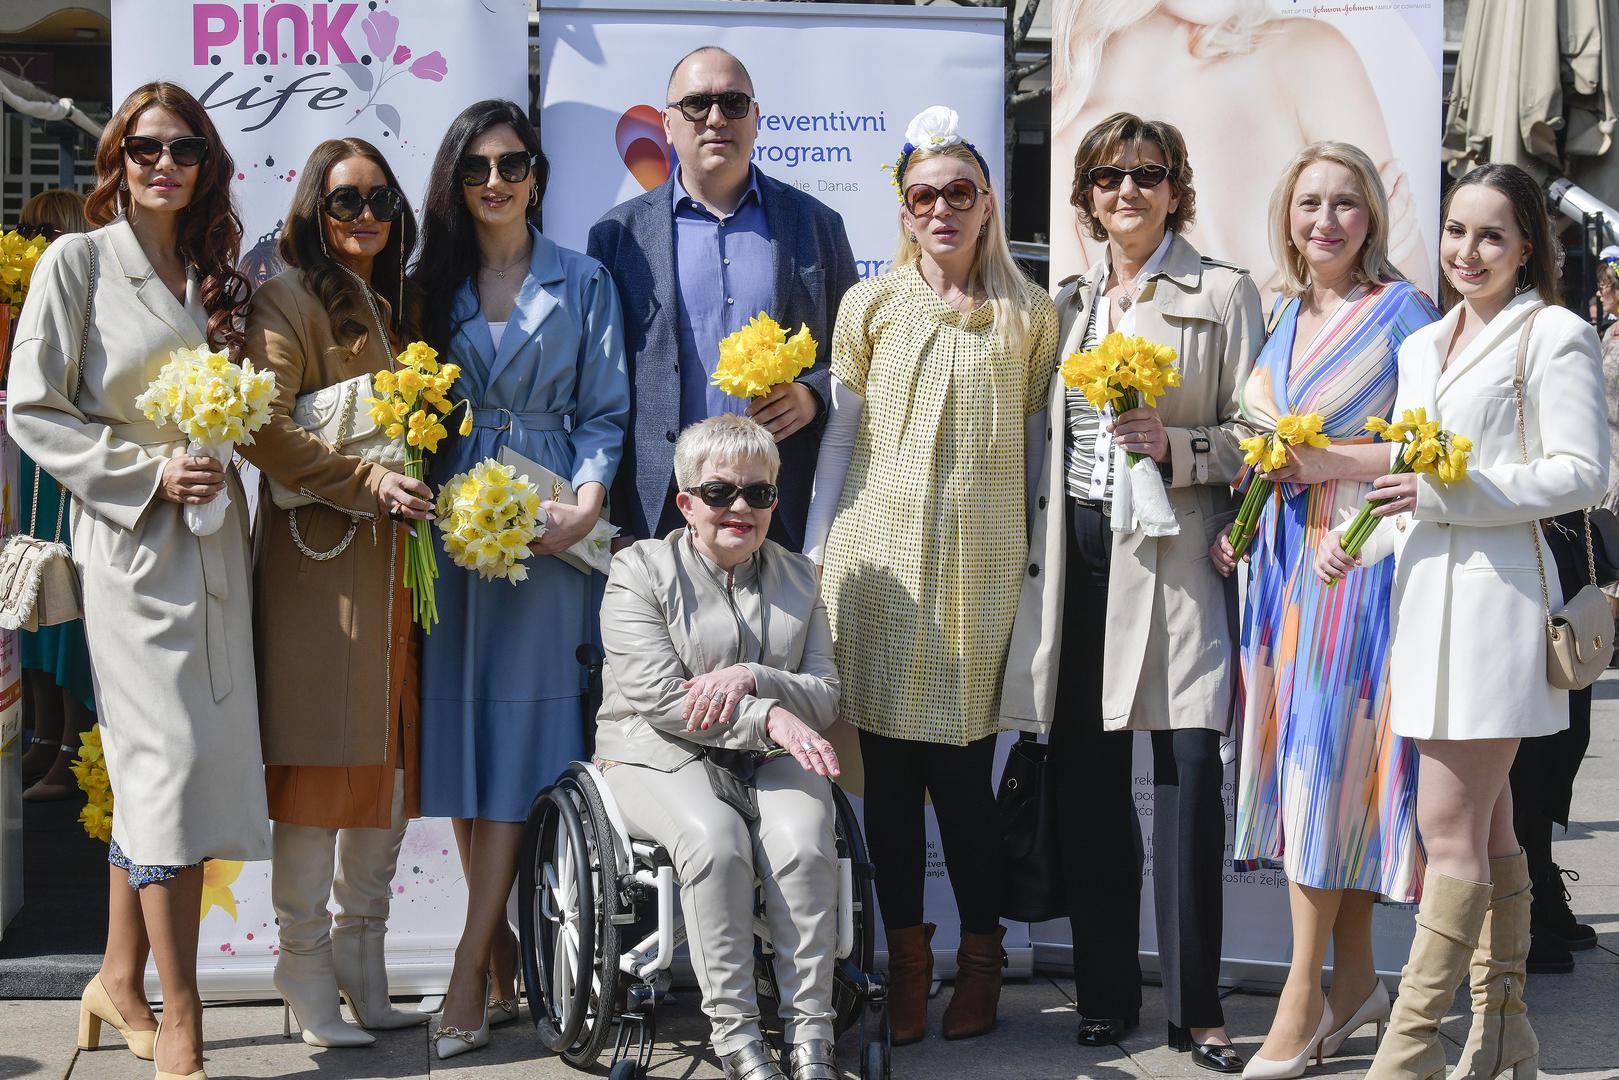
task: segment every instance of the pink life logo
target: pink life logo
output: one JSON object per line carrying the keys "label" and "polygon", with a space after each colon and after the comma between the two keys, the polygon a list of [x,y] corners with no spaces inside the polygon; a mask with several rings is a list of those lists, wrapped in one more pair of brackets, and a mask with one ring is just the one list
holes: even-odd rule
{"label": "pink life logo", "polygon": [[[442,83],[448,72],[448,61],[438,49],[419,56],[399,39],[400,19],[372,2],[360,25],[368,50],[358,56],[346,36],[361,5],[357,3],[314,3],[305,8],[292,3],[248,4],[199,3],[193,6],[193,61],[198,65],[221,66],[226,48],[240,42],[242,63],[263,67],[284,64],[317,69],[292,79],[278,89],[251,87],[235,97],[222,96],[234,73],[228,70],[200,96],[206,108],[233,105],[239,111],[269,109],[267,116],[242,131],[255,131],[273,121],[286,105],[305,94],[307,107],[320,111],[351,107],[348,124],[372,109],[391,135],[400,136],[401,118],[396,106],[378,98],[387,84],[405,73],[419,80]],[[350,91],[339,86],[321,85],[334,65],[366,99],[357,107],[349,106]]]}
{"label": "pink life logo", "polygon": [[650,191],[667,181],[676,162],[674,152],[666,140],[660,112],[647,104],[632,106],[622,114],[616,126],[615,141],[618,152],[627,169],[645,191]]}

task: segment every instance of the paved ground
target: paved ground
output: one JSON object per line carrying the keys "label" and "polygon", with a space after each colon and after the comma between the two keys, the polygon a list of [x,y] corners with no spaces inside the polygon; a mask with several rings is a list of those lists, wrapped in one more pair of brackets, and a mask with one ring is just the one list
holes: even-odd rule
{"label": "paved ground", "polygon": [[[1619,673],[1611,673],[1597,689],[1593,742],[1576,791],[1573,828],[1557,844],[1557,862],[1579,870],[1583,878],[1571,886],[1574,911],[1601,931],[1600,947],[1582,954],[1572,975],[1533,978],[1527,992],[1547,1074],[1584,1080],[1619,1080]],[[1073,1041],[1075,1014],[1067,980],[1042,977],[1008,984],[1002,1002],[1000,1028],[989,1037],[951,1044],[934,1037],[895,1053],[895,1076],[902,1078],[964,1077],[974,1080],[1116,1080],[1210,1076],[1162,1045],[1164,1026],[1158,992],[1148,989],[1141,1028],[1120,1047],[1107,1052],[1079,1049]],[[462,1075],[467,1080],[559,1080],[582,1075],[543,1053],[527,1021],[497,1029],[491,1047],[441,1064],[432,1058],[424,1029],[383,1034],[376,1047],[364,1050],[317,1050],[281,1037],[281,1009],[266,1005],[229,1005],[207,1010],[207,1070],[211,1078],[303,1077],[318,1080]],[[76,1003],[64,1001],[0,1001],[0,1077],[33,1080],[146,1080],[153,1070],[118,1047],[83,1053],[75,1049]],[[706,1048],[693,992],[686,992],[666,1013],[652,1077],[691,1080],[721,1076]],[[1274,1007],[1274,997],[1237,992],[1226,999],[1228,1024],[1245,1053],[1257,1049]],[[1367,1036],[1346,1045],[1353,1055],[1333,1060],[1310,1075],[1351,1077],[1364,1074],[1373,1045]],[[1465,998],[1445,1026],[1452,1062],[1466,1033]],[[943,996],[934,1000],[932,1029],[937,1032]],[[844,1055],[852,1065],[856,1047],[846,1040]]]}

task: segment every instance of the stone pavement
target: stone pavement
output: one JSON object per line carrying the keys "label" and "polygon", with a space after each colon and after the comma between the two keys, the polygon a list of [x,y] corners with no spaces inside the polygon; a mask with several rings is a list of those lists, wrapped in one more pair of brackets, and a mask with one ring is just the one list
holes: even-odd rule
{"label": "stone pavement", "polygon": [[[1598,948],[1580,954],[1572,975],[1532,977],[1526,994],[1542,1046],[1541,1067],[1546,1074],[1583,1080],[1619,1080],[1619,672],[1610,672],[1597,687],[1591,747],[1576,789],[1571,830],[1557,841],[1555,859],[1583,876],[1570,886],[1575,912],[1602,934]],[[1161,993],[1147,989],[1141,1027],[1119,1047],[1101,1051],[1077,1048],[1071,985],[1065,978],[1038,976],[1006,985],[997,1032],[977,1040],[949,1044],[936,1037],[895,1052],[895,1076],[902,1079],[962,1077],[977,1080],[1121,1080],[1210,1076],[1164,1046]],[[527,1020],[496,1029],[491,1047],[442,1063],[433,1059],[424,1029],[380,1034],[377,1046],[363,1050],[318,1050],[283,1038],[278,1005],[218,1005],[207,1010],[207,1072],[212,1079],[298,1076],[316,1080],[458,1076],[468,1080],[559,1080],[586,1075],[545,1054]],[[76,1001],[0,1001],[0,1080],[147,1080],[153,1067],[126,1054],[113,1033],[100,1052],[80,1052],[75,1048]],[[721,1076],[706,1048],[694,991],[687,990],[664,1013],[652,1077],[704,1080]],[[1226,999],[1228,1026],[1245,1055],[1257,1049],[1275,1005],[1270,995],[1236,992]],[[1354,1077],[1364,1074],[1374,1045],[1369,1032],[1345,1046],[1350,1055],[1332,1060],[1308,1076]],[[1452,1062],[1466,1033],[1466,998],[1462,995],[1444,1029]],[[933,1002],[931,1029],[936,1033],[946,994]],[[845,1039],[844,1056],[851,1064],[856,1056],[852,1039]]]}

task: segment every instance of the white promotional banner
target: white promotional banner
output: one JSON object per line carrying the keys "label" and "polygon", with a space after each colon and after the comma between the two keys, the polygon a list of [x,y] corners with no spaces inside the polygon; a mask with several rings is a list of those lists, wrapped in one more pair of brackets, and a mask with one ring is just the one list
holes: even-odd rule
{"label": "white promotional banner", "polygon": [[[960,113],[962,132],[984,152],[997,187],[1002,172],[1004,25],[1000,9],[729,2],[605,0],[540,0],[541,135],[554,166],[544,205],[546,233],[561,244],[583,250],[590,228],[609,207],[663,184],[677,164],[664,136],[662,117],[670,71],[683,55],[703,45],[721,45],[749,68],[761,114],[753,161],[766,174],[808,192],[842,214],[861,277],[872,277],[887,268],[897,239],[899,202],[886,169],[898,156],[909,120],[928,105],[945,104]],[[928,919],[940,925],[933,943],[941,976],[952,974],[959,931],[939,841],[930,816],[926,898]],[[845,768],[841,784],[858,803],[863,784],[854,732],[841,724],[831,733]],[[1025,926],[1010,928],[1006,943],[1016,969],[1027,972],[1030,958]]]}
{"label": "white promotional banner", "polygon": [[[464,106],[489,97],[528,101],[528,14],[526,0],[376,0],[357,2],[208,3],[189,0],[112,0],[112,76],[115,101],[146,81],[162,78],[183,85],[205,105],[236,165],[235,197],[246,229],[240,266],[255,285],[281,269],[273,247],[309,151],[326,138],[358,137],[376,145],[388,159],[413,206],[419,206],[439,139]],[[430,819],[412,822],[399,859],[388,946],[391,982],[396,992],[438,992],[445,983],[464,916],[464,882],[449,821]],[[198,975],[209,998],[273,995],[270,977],[278,944],[269,886],[269,864],[213,861],[206,865]],[[158,992],[149,970],[149,991]]]}
{"label": "white promotional banner", "polygon": [[[1053,61],[1051,220],[1051,281],[1085,270],[1099,254],[1095,241],[1078,235],[1069,203],[1073,156],[1088,128],[1121,109],[1176,124],[1186,140],[1196,193],[1196,220],[1187,237],[1203,254],[1249,269],[1269,305],[1277,280],[1265,221],[1270,190],[1297,151],[1320,139],[1350,142],[1363,148],[1378,166],[1392,200],[1391,249],[1402,272],[1431,296],[1435,289],[1442,107],[1443,0],[1402,0],[1398,3],[1302,3],[1279,0],[1232,0],[1211,4],[1163,4],[1158,0],[1055,0],[1052,11]],[[1135,68],[1150,56],[1150,78]]]}
{"label": "white promotional banner", "polygon": [[322,140],[357,136],[377,146],[388,160],[413,206],[419,209],[432,159],[451,120],[467,105],[490,96],[528,102],[528,17],[526,0],[361,0],[354,2],[209,3],[192,0],[112,0],[112,89],[115,102],[143,83],[160,78],[182,84],[204,103],[236,165],[235,195],[245,227],[241,267],[255,285],[280,269],[273,247],[308,153]]}

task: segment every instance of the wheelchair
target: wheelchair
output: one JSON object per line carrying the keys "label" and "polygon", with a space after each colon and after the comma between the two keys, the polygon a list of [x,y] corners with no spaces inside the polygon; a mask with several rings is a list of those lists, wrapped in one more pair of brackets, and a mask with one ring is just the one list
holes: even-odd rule
{"label": "wheelchair", "polygon": [[[518,904],[522,969],[533,1021],[544,1045],[576,1068],[591,1069],[611,1042],[610,1080],[641,1080],[650,1066],[657,1030],[657,1007],[671,984],[670,966],[687,933],[676,913],[678,887],[670,857],[661,846],[630,836],[600,772],[590,763],[574,762],[532,805],[519,858]],[[833,1002],[838,1035],[859,1024],[861,1080],[887,1080],[892,1075],[885,978],[873,970],[875,908],[872,870],[857,819],[844,793],[834,783],[835,831],[840,878],[837,950]],[[780,1000],[771,964],[772,951],[761,902],[755,901],[755,978],[761,1002]]]}

